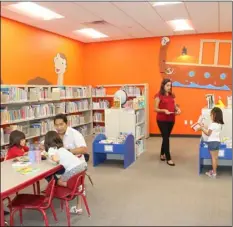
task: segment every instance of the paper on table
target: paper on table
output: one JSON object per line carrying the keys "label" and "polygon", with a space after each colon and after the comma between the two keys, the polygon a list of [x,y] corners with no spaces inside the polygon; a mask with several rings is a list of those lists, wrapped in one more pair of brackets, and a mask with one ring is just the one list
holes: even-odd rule
{"label": "paper on table", "polygon": [[32,162],[14,162],[12,165],[12,167],[26,167],[32,164],[30,163]]}
{"label": "paper on table", "polygon": [[24,175],[36,172],[40,170],[39,168],[25,167],[17,169],[17,173],[18,172]]}

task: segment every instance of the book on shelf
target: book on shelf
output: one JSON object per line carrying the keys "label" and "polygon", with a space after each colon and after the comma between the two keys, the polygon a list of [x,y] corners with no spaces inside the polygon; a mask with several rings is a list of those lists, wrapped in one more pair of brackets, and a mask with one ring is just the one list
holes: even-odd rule
{"label": "book on shelf", "polygon": [[103,122],[104,120],[104,114],[103,113],[95,112],[93,116],[93,121],[96,122]]}
{"label": "book on shelf", "polygon": [[100,125],[96,125],[93,130],[94,130],[95,135],[96,134],[103,133],[104,135],[105,131],[105,127]]}
{"label": "book on shelf", "polygon": [[95,97],[95,96],[98,97],[102,97],[106,96],[106,88],[102,87],[94,87],[96,88],[92,88],[92,96]]}
{"label": "book on shelf", "polygon": [[21,102],[26,102],[28,99],[27,91],[24,89],[17,87],[9,87],[1,86],[0,90],[1,92],[1,102],[4,103]]}
{"label": "book on shelf", "polygon": [[93,109],[104,109],[109,108],[110,104],[108,100],[100,100],[97,102],[93,102]]}
{"label": "book on shelf", "polygon": [[120,88],[126,92],[128,96],[140,96],[142,93],[140,88],[136,86],[132,86],[127,85],[123,86]]}

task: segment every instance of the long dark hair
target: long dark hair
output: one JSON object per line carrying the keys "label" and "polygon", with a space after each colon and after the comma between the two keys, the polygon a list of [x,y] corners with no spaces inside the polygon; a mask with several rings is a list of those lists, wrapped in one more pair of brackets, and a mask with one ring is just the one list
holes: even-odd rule
{"label": "long dark hair", "polygon": [[20,142],[22,140],[26,138],[24,133],[18,130],[15,130],[10,133],[9,142],[10,145],[9,146],[10,148],[14,146],[21,147]]}
{"label": "long dark hair", "polygon": [[44,148],[45,146],[45,151],[47,151],[48,153],[49,148],[58,148],[58,149],[62,147],[63,147],[63,142],[62,140],[56,131],[50,131],[45,135]]}
{"label": "long dark hair", "polygon": [[175,96],[172,92],[172,83],[171,79],[167,78],[166,78],[164,79],[163,80],[161,83],[159,94],[164,96],[166,93],[165,89],[164,88],[166,84],[170,82],[171,84],[171,89],[169,93],[169,95],[173,96],[174,98]]}
{"label": "long dark hair", "polygon": [[222,110],[218,107],[214,107],[211,111],[211,115],[213,115],[213,122],[220,124],[224,125],[222,124],[224,124],[223,118],[223,114]]}

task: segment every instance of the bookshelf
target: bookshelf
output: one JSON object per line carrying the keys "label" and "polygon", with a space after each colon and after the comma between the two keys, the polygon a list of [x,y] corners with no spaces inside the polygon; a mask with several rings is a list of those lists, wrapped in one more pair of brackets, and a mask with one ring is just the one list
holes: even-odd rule
{"label": "bookshelf", "polygon": [[18,129],[24,132],[27,140],[36,139],[40,139],[50,130],[54,129],[53,119],[56,114],[65,113],[68,118],[68,125],[80,131],[85,136],[91,135],[93,131],[92,118],[92,109],[91,86],[59,86],[37,85],[1,85],[1,147],[9,145],[9,135],[11,131]]}
{"label": "bookshelf", "polygon": [[143,126],[144,133],[143,134],[145,138],[149,138],[149,114],[148,97],[149,93],[148,88],[148,84],[115,84],[111,85],[99,85],[92,87],[93,119],[93,130],[95,134],[101,133],[105,133],[105,127],[106,123],[105,118],[105,110],[110,109],[113,105],[114,94],[117,90],[122,89],[126,90],[127,96],[127,101],[131,101],[133,106],[133,99],[139,97],[143,97],[145,103],[145,107],[141,108],[134,108],[135,114],[143,115],[141,122],[137,122],[135,127],[139,126]]}

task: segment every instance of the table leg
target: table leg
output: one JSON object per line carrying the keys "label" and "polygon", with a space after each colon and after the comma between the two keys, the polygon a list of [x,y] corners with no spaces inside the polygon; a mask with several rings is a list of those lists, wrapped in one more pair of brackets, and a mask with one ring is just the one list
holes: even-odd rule
{"label": "table leg", "polygon": [[4,211],[4,207],[3,200],[1,197],[1,226],[5,226],[5,222]]}
{"label": "table leg", "polygon": [[40,182],[38,181],[36,182],[37,186],[37,194],[40,195]]}

